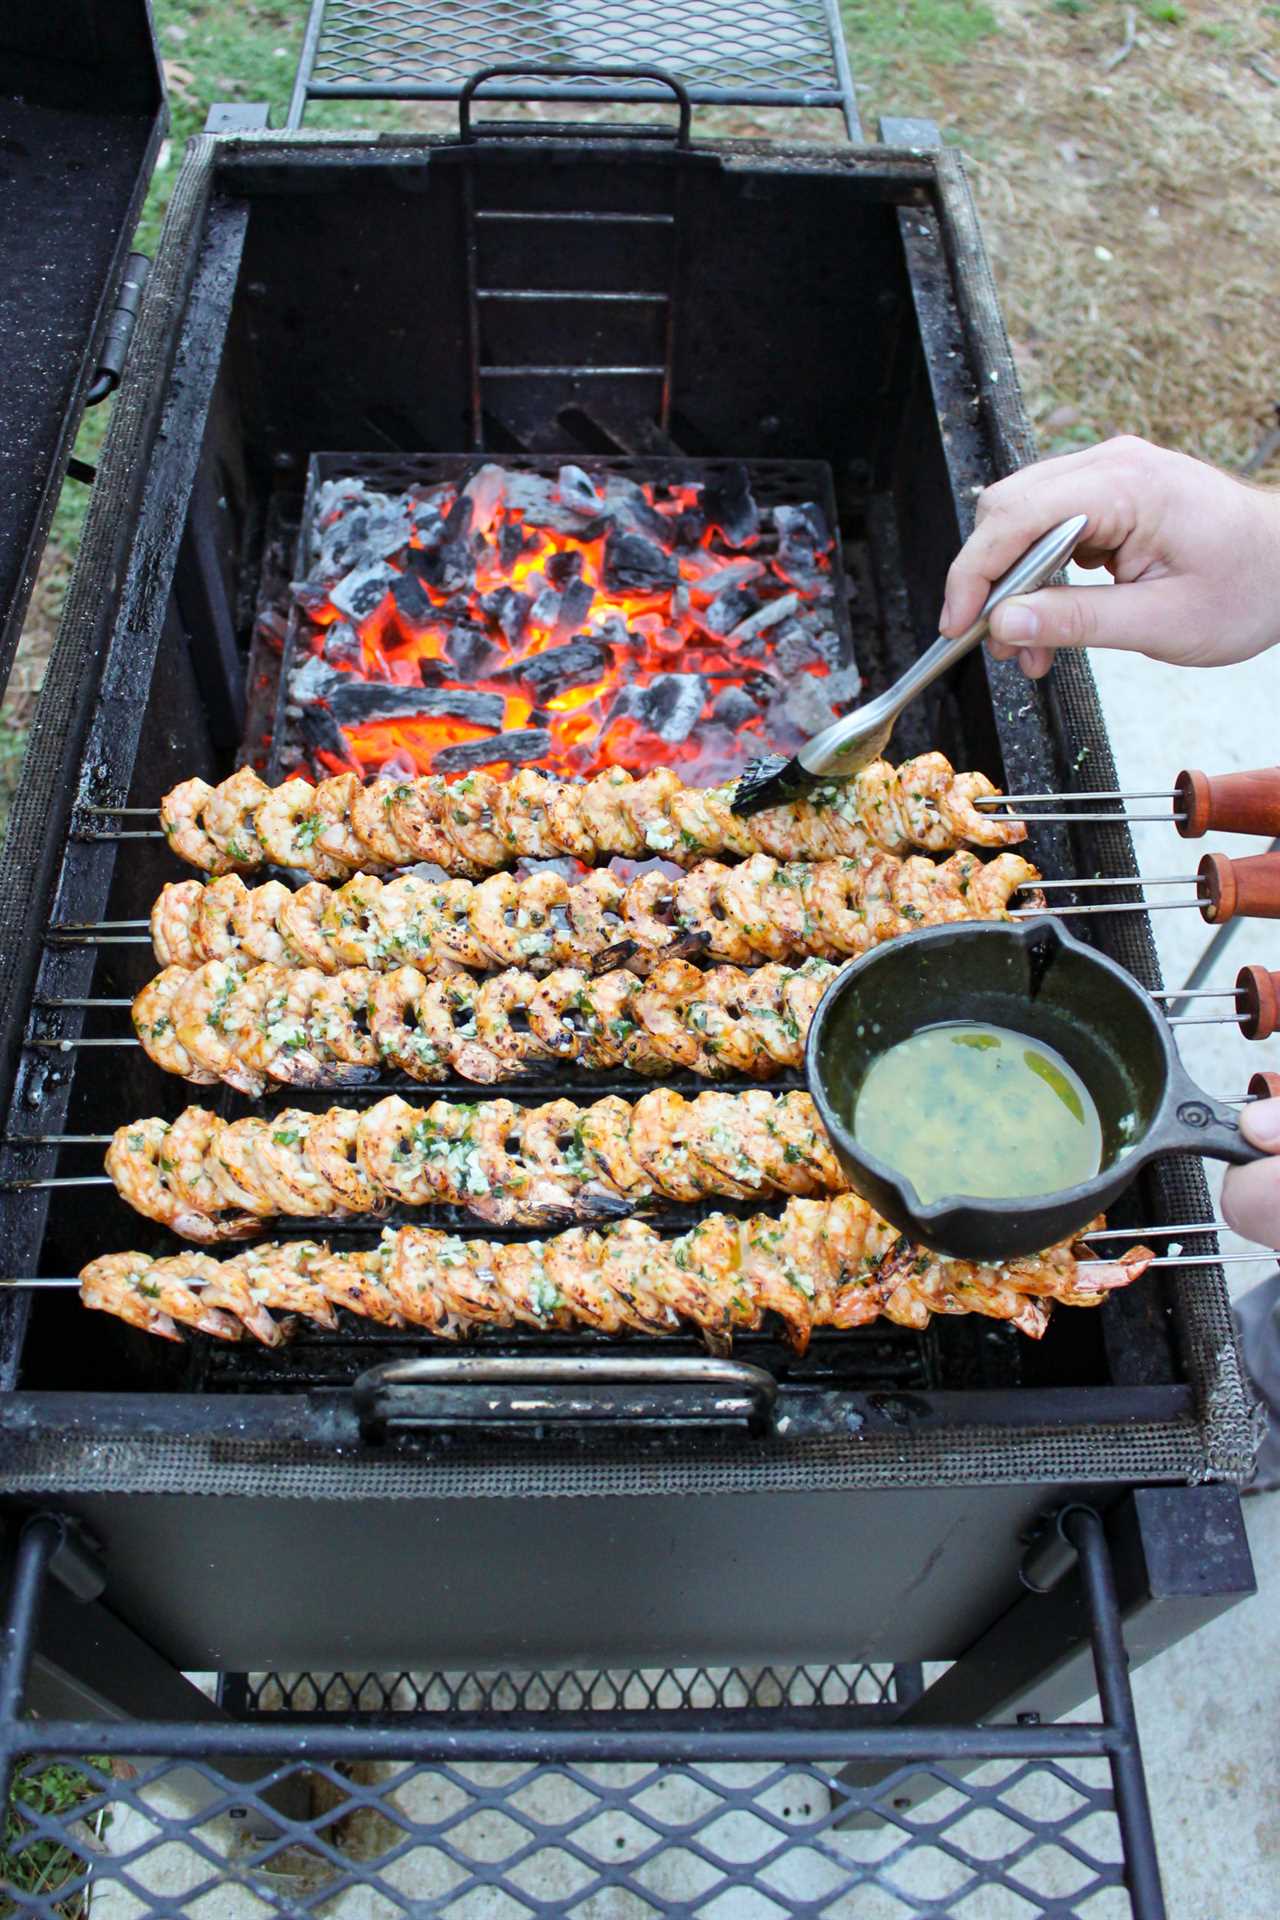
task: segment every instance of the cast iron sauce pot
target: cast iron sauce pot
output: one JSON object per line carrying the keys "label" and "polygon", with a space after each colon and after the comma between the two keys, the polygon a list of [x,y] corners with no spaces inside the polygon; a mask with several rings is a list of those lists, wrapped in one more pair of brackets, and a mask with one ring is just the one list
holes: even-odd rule
{"label": "cast iron sauce pot", "polygon": [[[993,1261],[1031,1254],[1071,1235],[1112,1204],[1154,1154],[1184,1150],[1240,1164],[1267,1157],[1242,1139],[1235,1114],[1210,1099],[1182,1069],[1170,1030],[1155,1003],[1121,966],[1076,939],[1047,918],[1017,923],[969,923],[928,928],[877,947],[845,969],[828,987],[811,1025],[805,1054],[808,1086],[851,1187],[905,1234],[933,1250],[965,1259]],[[972,1021],[1007,1027],[1054,1047],[1074,1068],[1095,1100],[1104,1134],[1101,1170],[1092,1180],[1047,1195],[1003,1200],[955,1196],[923,1206],[910,1180],[862,1148],[841,1113],[851,1115],[863,1080],[877,1057],[921,1028],[952,1021]]]}

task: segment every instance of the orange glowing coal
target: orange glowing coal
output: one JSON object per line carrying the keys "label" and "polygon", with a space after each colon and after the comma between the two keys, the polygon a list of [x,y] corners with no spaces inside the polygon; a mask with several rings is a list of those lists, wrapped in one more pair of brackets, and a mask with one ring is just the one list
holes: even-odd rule
{"label": "orange glowing coal", "polygon": [[301,592],[291,683],[293,703],[310,709],[302,771],[449,772],[528,761],[560,774],[585,775],[612,764],[640,772],[665,763],[711,778],[724,778],[769,746],[795,746],[829,716],[822,685],[839,661],[832,576],[832,534],[818,506],[756,507],[743,468],[719,483],[645,484],[566,466],[556,479],[488,464],[462,487],[422,487],[398,497],[370,494],[359,481],[332,484],[315,523],[320,562]]}

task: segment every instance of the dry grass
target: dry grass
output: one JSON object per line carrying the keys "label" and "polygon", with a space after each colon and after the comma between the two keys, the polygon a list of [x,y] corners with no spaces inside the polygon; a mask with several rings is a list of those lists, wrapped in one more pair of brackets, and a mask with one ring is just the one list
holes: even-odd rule
{"label": "dry grass", "polygon": [[[970,157],[973,184],[1031,414],[1046,450],[1060,450],[1120,431],[1136,432],[1236,469],[1243,466],[1275,425],[1280,394],[1276,320],[1280,267],[1280,191],[1277,186],[1280,84],[1280,7],[1257,4],[1132,7],[1103,0],[1071,6],[995,0],[998,31],[970,46],[963,60],[932,66],[930,99],[909,106],[930,111]],[[1255,477],[1280,482],[1280,455],[1274,452]],[[1126,42],[1129,23],[1135,36],[1123,61],[1110,64]],[[876,82],[882,111],[892,70]]]}

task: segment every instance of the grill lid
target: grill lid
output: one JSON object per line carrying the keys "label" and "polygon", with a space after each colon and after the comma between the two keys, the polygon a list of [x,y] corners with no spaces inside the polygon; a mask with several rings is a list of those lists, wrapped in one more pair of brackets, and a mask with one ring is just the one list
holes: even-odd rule
{"label": "grill lid", "polygon": [[7,678],[59,489],[166,119],[160,69],[147,0],[42,0],[39,6],[4,9],[0,26],[0,335],[4,350],[0,386],[0,686]]}

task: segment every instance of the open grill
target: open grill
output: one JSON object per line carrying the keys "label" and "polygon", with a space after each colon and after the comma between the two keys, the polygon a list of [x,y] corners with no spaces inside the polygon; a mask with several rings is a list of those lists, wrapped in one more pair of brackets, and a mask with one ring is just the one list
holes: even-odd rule
{"label": "open grill", "polygon": [[[143,917],[176,867],[150,823],[114,824],[101,808],[150,808],[180,778],[223,778],[242,750],[275,774],[353,763],[374,772],[403,751],[416,766],[505,733],[539,733],[535,763],[582,773],[603,753],[724,773],[760,748],[797,745],[784,699],[800,682],[833,705],[886,684],[927,640],[973,490],[1022,450],[1010,362],[990,318],[971,210],[946,157],[728,146],[553,129],[521,140],[472,127],[470,139],[349,148],[305,141],[203,143],[175,204],[72,593],[48,701],[68,722],[36,743],[6,850],[5,1006],[11,1059],[4,1178],[58,1177],[93,1166],[95,1149],[35,1142],[111,1132],[124,1118],[177,1112],[193,1094],[122,1046],[124,1010],[76,1003],[128,999],[156,970],[145,945],[40,943],[40,929]],[[1066,1437],[1041,1467],[1088,1476],[1140,1455],[1151,1472],[1200,1457],[1207,1440],[1187,1408],[1211,1404],[1228,1454],[1240,1403],[1199,1390],[1236,1376],[1217,1281],[1129,1288],[1097,1315],[1062,1311],[1037,1347],[999,1325],[963,1320],[818,1338],[800,1363],[767,1334],[734,1345],[781,1380],[779,1435],[764,1475],[783,1470],[802,1436],[829,1449],[814,1473],[986,1473],[940,1409],[936,1422],[881,1429],[878,1395],[970,1396],[995,1433],[1056,1417]],[[747,485],[762,517],[766,573],[749,578],[723,634],[706,632],[706,606],[623,606],[645,647],[602,642],[585,603],[562,632],[549,604],[532,644],[501,645],[500,589],[473,572],[450,631],[436,629],[390,555],[353,556],[392,569],[370,607],[309,578],[345,481],[418,504],[433,541],[467,482],[495,471],[543,503],[568,470],[599,493],[641,488],[639,511],[694,513],[718,489],[720,535],[688,528],[690,571],[735,564],[723,519]],[[7,1385],[120,1394],[188,1434],[227,1391],[259,1404],[243,1443],[263,1466],[278,1455],[283,1419],[306,1450],[332,1432],[333,1397],[374,1361],[422,1350],[420,1339],[350,1321],[270,1353],[193,1341],[172,1351],[50,1294],[5,1297]],[[977,656],[902,721],[894,758],[936,747],[1014,791],[1064,791],[1082,754],[1090,788],[1111,774],[1084,670],[1063,662],[1052,697]],[[70,1274],[97,1251],[166,1243],[104,1189],[87,1208],[56,1189],[0,1196],[11,1272]],[[664,379],[640,382],[619,355],[613,303],[559,341],[575,288],[636,292],[642,280],[670,296]],[[1045,875],[1133,874],[1123,827],[1055,824],[1035,828],[1028,852]],[[397,690],[484,699],[483,722],[437,712],[409,747],[387,718],[340,720],[331,698]],[[814,576],[799,596],[797,632],[750,622],[795,585],[770,559],[782,542],[776,514],[813,506]],[[1156,1223],[1208,1217],[1197,1173],[1173,1166],[1145,1182],[1127,1218]],[[484,1088],[519,1101],[644,1091],[642,1080],[556,1071],[548,1082]],[[562,534],[528,556],[555,595],[606,565],[607,526],[554,578]],[[576,643],[596,647],[597,679],[529,686],[529,667]],[[1100,940],[1157,987],[1141,915],[1101,923]],[[320,298],[296,305],[318,267],[381,293],[352,313]],[[679,741],[651,690],[663,674],[695,681]],[[750,1442],[671,1429],[666,1446],[708,1464]],[[675,244],[650,264],[618,243],[626,222],[644,216]],[[538,292],[538,300],[474,301],[467,235],[481,235],[482,288]],[[538,1340],[489,1332],[482,1351],[518,1357]],[[694,1354],[694,1342],[635,1339],[626,1353]],[[557,1351],[581,1355],[604,1345],[586,1336],[549,1336]],[[381,1224],[345,1224],[328,1238],[363,1245]],[[330,659],[337,609],[356,638]],[[671,1208],[662,1221],[678,1232],[700,1211]],[[341,1097],[359,1103],[388,1090],[382,1081]],[[429,1096],[477,1097],[461,1079]],[[481,1223],[456,1212],[448,1225],[474,1235]]]}

